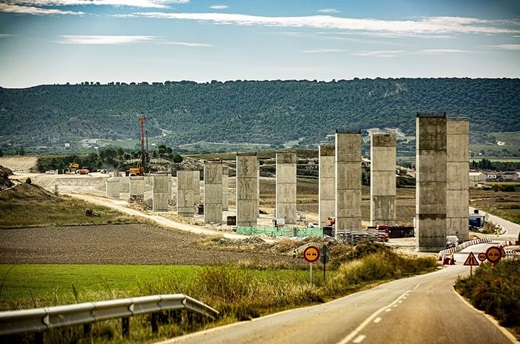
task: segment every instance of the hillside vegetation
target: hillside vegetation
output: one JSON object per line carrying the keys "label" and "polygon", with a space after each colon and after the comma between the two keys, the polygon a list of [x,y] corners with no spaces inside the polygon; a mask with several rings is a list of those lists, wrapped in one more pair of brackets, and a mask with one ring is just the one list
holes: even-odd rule
{"label": "hillside vegetation", "polygon": [[332,134],[337,130],[361,130],[376,127],[400,128],[405,134],[415,135],[415,113],[423,111],[446,112],[451,119],[470,119],[472,132],[509,132],[520,131],[520,97],[520,79],[461,79],[455,78],[433,79],[377,79],[335,80],[331,82],[301,81],[239,81],[202,83],[180,82],[99,85],[92,83],[77,85],[51,85],[22,89],[0,89],[0,145],[45,146],[51,147],[88,138],[119,139],[135,139],[139,137],[138,117],[142,114],[147,116],[146,127],[149,136],[159,136],[161,144],[175,145],[198,142],[244,142],[277,145],[295,140],[308,144],[323,142],[328,134]]}

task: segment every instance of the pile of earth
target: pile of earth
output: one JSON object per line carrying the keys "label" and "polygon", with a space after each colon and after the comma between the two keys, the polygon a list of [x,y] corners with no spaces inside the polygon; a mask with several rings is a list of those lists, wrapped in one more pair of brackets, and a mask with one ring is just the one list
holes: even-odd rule
{"label": "pile of earth", "polygon": [[13,175],[13,171],[8,168],[4,167],[0,165],[0,191],[2,191],[6,189],[11,188],[14,184],[9,178],[10,175]]}
{"label": "pile of earth", "polygon": [[[0,201],[4,201],[15,202],[19,200],[40,202],[43,201],[49,201],[62,202],[61,198],[53,194],[42,187],[37,185],[26,182],[27,183],[21,183],[12,187],[8,189],[4,189],[4,191],[0,193]],[[11,181],[11,186],[15,185]]]}

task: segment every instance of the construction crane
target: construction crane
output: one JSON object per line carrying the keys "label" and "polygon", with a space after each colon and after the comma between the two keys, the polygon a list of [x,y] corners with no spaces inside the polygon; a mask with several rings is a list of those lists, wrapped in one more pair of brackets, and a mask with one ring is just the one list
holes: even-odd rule
{"label": "construction crane", "polygon": [[144,122],[147,118],[147,117],[143,115],[139,118],[140,124],[140,133],[141,155],[141,160],[137,165],[137,167],[129,169],[129,175],[133,176],[140,175],[138,176],[143,176],[145,172],[146,160],[147,160],[145,146],[145,133]]}

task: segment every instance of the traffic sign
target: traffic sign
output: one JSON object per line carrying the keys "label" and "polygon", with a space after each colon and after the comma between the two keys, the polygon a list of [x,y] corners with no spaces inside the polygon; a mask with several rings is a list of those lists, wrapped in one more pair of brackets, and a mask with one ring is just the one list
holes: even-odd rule
{"label": "traffic sign", "polygon": [[316,262],[319,258],[320,257],[320,253],[318,248],[314,246],[308,246],[304,251],[304,259],[310,263]]}
{"label": "traffic sign", "polygon": [[473,252],[470,252],[470,253],[467,258],[464,264],[466,266],[478,266],[479,264]]}
{"label": "traffic sign", "polygon": [[478,255],[478,259],[481,261],[485,261],[487,258],[485,253],[479,253]]}
{"label": "traffic sign", "polygon": [[328,263],[330,259],[329,254],[329,249],[327,245],[324,245],[321,250],[320,253],[320,262],[324,264],[326,264]]}
{"label": "traffic sign", "polygon": [[487,259],[492,263],[496,263],[501,260],[502,254],[502,253],[499,247],[494,247],[494,246],[487,249],[486,254]]}

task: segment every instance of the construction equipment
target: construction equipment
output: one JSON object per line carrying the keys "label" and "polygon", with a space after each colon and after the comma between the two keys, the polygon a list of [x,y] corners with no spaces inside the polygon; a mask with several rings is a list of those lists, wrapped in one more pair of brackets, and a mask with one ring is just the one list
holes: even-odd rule
{"label": "construction equipment", "polygon": [[129,171],[129,175],[132,176],[142,176],[145,174],[146,166],[146,159],[147,161],[145,146],[145,133],[144,122],[147,118],[143,115],[139,118],[140,124],[140,133],[141,155],[141,161],[137,163],[137,167],[130,168]]}

